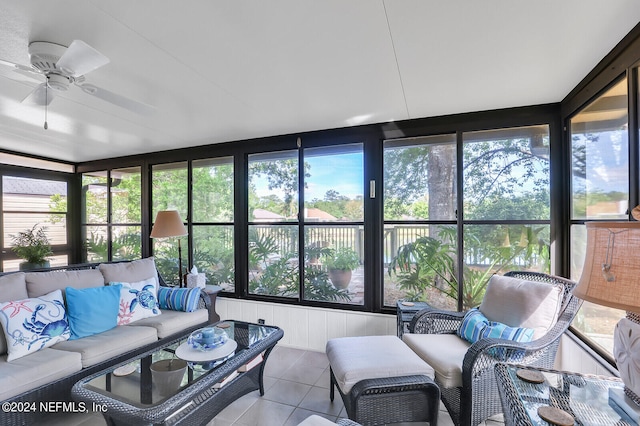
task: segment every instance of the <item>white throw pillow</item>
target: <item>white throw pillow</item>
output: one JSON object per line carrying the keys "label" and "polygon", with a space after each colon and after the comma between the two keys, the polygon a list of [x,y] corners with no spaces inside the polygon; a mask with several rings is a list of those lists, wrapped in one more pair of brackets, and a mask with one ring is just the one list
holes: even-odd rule
{"label": "white throw pillow", "polygon": [[529,281],[512,277],[493,275],[490,280],[484,297],[479,309],[485,317],[492,321],[500,322],[511,327],[521,327],[534,329],[533,340],[541,337],[555,325],[561,307],[563,290],[561,286],[543,282]]}
{"label": "white throw pillow", "polygon": [[64,305],[61,290],[56,290],[40,297],[0,303],[0,321],[6,337],[8,349],[7,361],[11,361],[55,344],[60,341],[68,340],[70,336],[70,330]]}
{"label": "white throw pillow", "polygon": [[118,314],[118,325],[122,325],[129,324],[144,318],[160,315],[161,313],[158,303],[157,293],[155,277],[151,277],[146,280],[132,283],[122,282],[111,282],[110,285],[122,284],[120,299],[120,304]]}

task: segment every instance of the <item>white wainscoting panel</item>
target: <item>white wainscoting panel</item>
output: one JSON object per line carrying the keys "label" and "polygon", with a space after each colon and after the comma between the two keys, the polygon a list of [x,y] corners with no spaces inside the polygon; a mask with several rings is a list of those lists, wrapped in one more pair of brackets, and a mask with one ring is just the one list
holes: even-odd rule
{"label": "white wainscoting panel", "polygon": [[218,297],[216,303],[216,310],[222,319],[234,319],[257,323],[259,319],[264,319],[267,324],[278,326],[284,330],[284,336],[279,345],[308,350],[325,351],[326,342],[331,338],[352,336],[375,335],[396,335],[396,317],[392,315],[347,311],[343,310],[297,306],[265,302],[233,299]]}
{"label": "white wainscoting panel", "polygon": [[557,355],[555,368],[564,371],[568,371],[586,374],[594,374],[606,376],[618,376],[617,371],[605,361],[600,359],[596,354],[592,354],[588,352],[573,339],[565,334],[562,336],[559,350]]}
{"label": "white wainscoting panel", "polygon": [[[352,336],[375,335],[396,335],[396,316],[389,315],[350,311],[335,309],[319,308],[217,297],[216,310],[222,319],[233,319],[256,323],[260,319],[264,319],[266,324],[278,326],[284,330],[284,336],[278,345],[323,352],[327,341],[332,338]],[[614,376],[618,373],[604,361],[588,352],[571,338],[564,335],[561,341],[555,367],[560,370],[608,376]]]}

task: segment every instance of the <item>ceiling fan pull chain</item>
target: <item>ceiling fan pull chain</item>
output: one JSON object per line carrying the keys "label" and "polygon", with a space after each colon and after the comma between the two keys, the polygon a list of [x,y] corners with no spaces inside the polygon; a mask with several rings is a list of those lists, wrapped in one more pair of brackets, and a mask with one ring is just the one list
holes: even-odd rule
{"label": "ceiling fan pull chain", "polygon": [[48,102],[48,80],[45,84],[45,114],[44,129],[47,130],[48,128],[47,118]]}

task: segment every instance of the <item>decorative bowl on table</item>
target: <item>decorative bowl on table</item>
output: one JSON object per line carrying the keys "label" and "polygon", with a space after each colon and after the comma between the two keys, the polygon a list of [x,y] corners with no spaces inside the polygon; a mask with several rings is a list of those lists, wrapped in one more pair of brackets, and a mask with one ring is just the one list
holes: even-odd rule
{"label": "decorative bowl on table", "polygon": [[188,337],[187,342],[189,347],[202,351],[211,351],[225,344],[229,340],[227,333],[221,328],[211,326],[196,330]]}

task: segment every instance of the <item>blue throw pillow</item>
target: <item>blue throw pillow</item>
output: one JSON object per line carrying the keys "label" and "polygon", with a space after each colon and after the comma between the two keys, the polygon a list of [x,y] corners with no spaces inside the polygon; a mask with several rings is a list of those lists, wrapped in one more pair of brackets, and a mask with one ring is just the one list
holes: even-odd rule
{"label": "blue throw pillow", "polygon": [[480,339],[482,331],[488,322],[488,320],[477,308],[473,308],[466,313],[457,331],[458,336],[472,343]]}
{"label": "blue throw pillow", "polygon": [[80,289],[69,287],[65,289],[67,305],[67,314],[71,331],[71,336],[69,340],[72,340],[100,333],[116,327],[118,318],[119,305],[121,288],[122,287],[119,283],[118,285]]}
{"label": "blue throw pillow", "polygon": [[488,320],[477,308],[473,308],[466,313],[457,333],[460,337],[472,343],[484,338],[499,338],[506,339],[518,342],[529,342],[533,339],[534,330],[529,328],[510,327],[504,324],[497,322]]}
{"label": "blue throw pillow", "polygon": [[197,309],[200,295],[200,288],[173,288],[160,286],[158,290],[158,302],[161,309],[166,309],[179,311],[192,312]]}

